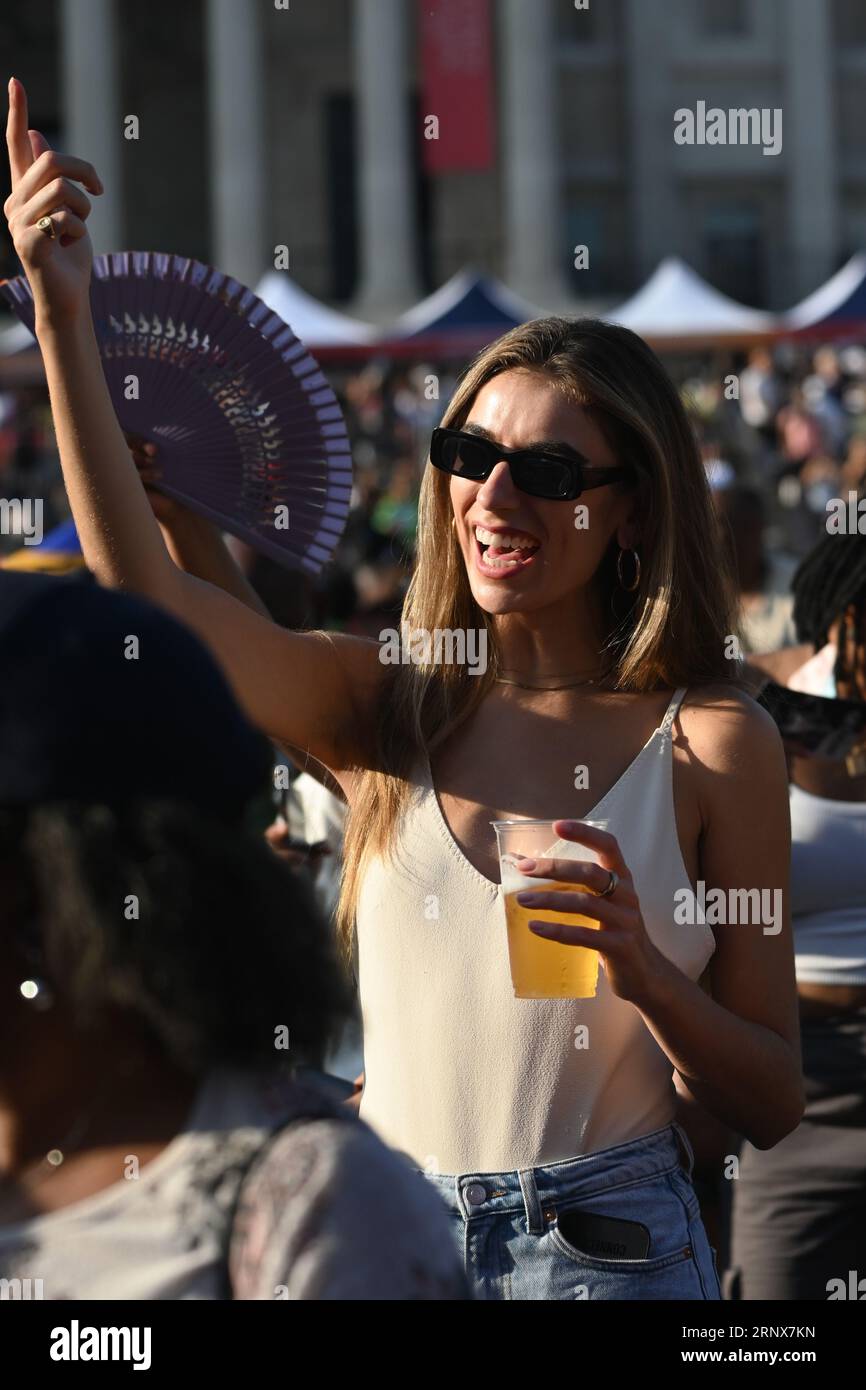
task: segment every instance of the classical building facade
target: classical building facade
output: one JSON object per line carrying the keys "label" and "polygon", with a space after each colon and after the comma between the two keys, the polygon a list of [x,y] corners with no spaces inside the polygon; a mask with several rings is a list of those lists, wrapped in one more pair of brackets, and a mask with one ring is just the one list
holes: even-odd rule
{"label": "classical building facade", "polygon": [[[863,0],[547,0],[487,0],[493,131],[488,167],[430,172],[422,156],[424,89],[417,0],[59,0],[43,5],[5,0],[0,33],[9,68],[29,86],[34,120],[52,140],[96,162],[109,191],[92,217],[96,247],[141,246],[201,256],[253,284],[285,246],[292,275],[309,292],[381,318],[409,304],[468,262],[490,270],[539,303],[611,302],[626,295],[669,253],[679,254],[726,292],[762,307],[783,308],[815,287],[866,241],[866,10]],[[676,143],[675,112],[706,109],[781,112],[781,150],[767,155],[759,143]],[[575,269],[575,247],[588,247],[588,265]]]}

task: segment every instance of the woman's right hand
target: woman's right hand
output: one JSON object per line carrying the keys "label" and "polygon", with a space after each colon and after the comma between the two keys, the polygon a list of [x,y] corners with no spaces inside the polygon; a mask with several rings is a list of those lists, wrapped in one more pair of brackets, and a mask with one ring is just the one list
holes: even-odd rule
{"label": "woman's right hand", "polygon": [[157,520],[170,529],[185,523],[198,522],[202,520],[181,503],[156,489],[162,478],[162,470],[157,458],[157,446],[138,435],[125,432],[125,437],[152,510]]}
{"label": "woman's right hand", "polygon": [[[38,318],[69,318],[89,302],[92,249],[85,222],[92,206],[79,184],[98,196],[104,189],[92,164],[51,150],[41,133],[28,130],[27,98],[22,84],[13,77],[9,83],[9,110],[7,134],[12,190],[4,208],[13,242],[33,293]],[[50,216],[55,232],[53,237],[35,225],[44,216]]]}

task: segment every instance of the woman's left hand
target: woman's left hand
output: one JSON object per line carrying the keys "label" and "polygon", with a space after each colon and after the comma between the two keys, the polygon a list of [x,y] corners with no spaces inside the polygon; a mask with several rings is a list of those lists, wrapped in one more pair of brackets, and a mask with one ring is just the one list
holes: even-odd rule
{"label": "woman's left hand", "polygon": [[[536,935],[567,945],[583,946],[599,951],[610,987],[616,995],[640,1007],[648,1003],[659,983],[675,968],[653,944],[646,930],[632,877],[614,835],[576,820],[558,820],[552,826],[559,838],[591,847],[598,855],[600,863],[573,859],[519,859],[516,869],[525,876],[586,885],[587,892],[545,892],[544,887],[518,892],[517,901],[525,908],[580,915],[599,921],[599,929],[561,922],[529,921],[530,928]],[[611,882],[611,871],[616,875],[616,884],[609,896],[600,896]]]}

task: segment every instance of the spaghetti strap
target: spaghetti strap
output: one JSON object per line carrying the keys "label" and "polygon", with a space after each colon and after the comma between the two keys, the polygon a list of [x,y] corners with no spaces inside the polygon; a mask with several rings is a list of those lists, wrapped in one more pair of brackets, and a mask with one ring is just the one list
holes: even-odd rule
{"label": "spaghetti strap", "polygon": [[679,687],[675,691],[672,697],[659,730],[662,736],[662,741],[666,740],[670,733],[672,725],[684,697],[687,692],[687,687]]}

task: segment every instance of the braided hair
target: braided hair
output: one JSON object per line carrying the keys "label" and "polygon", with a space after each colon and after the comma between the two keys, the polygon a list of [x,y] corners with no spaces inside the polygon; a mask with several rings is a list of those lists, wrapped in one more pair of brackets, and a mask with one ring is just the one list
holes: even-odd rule
{"label": "braided hair", "polygon": [[[855,644],[846,639],[866,633],[866,539],[856,534],[826,534],[804,560],[793,577],[792,590],[794,597],[793,618],[799,641],[811,643],[817,652],[828,642],[830,628],[838,620],[842,625],[838,641],[838,656],[834,672],[837,683],[855,681],[856,673],[847,669],[849,646],[852,650]],[[846,614],[850,606],[854,611],[853,622]]]}

